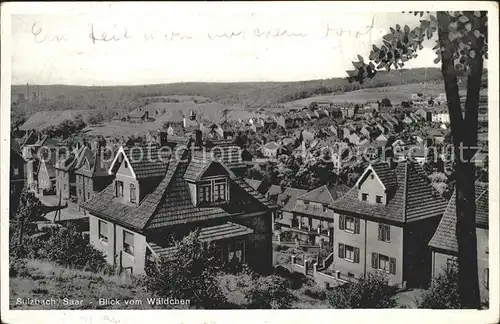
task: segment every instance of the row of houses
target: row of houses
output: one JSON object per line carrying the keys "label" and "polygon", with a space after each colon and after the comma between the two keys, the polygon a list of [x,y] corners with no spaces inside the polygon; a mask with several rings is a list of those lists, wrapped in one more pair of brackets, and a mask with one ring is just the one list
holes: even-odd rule
{"label": "row of houses", "polygon": [[[369,165],[352,188],[341,185],[323,186],[309,191],[292,188],[283,188],[276,201],[280,208],[275,214],[275,230],[277,234],[289,232],[297,243],[320,246],[331,250],[326,267],[340,280],[350,280],[363,277],[370,272],[382,272],[387,276],[391,284],[409,287],[426,287],[432,278],[437,276],[445,269],[456,265],[458,247],[455,234],[456,219],[455,206],[455,194],[448,202],[437,193],[429,183],[423,170],[418,163],[403,161],[392,167],[385,163],[376,163]],[[476,222],[478,242],[478,268],[481,285],[481,297],[486,298],[488,294],[489,275],[488,256],[488,185],[484,183],[476,183],[476,197],[477,213]]]}

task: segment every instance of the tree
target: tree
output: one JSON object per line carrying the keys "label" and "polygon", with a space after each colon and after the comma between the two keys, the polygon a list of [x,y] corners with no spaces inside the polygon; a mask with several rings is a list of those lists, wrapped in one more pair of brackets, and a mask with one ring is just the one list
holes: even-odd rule
{"label": "tree", "polygon": [[[356,70],[348,72],[348,81],[363,83],[366,78],[373,78],[380,69],[402,68],[405,62],[416,57],[419,50],[423,49],[424,38],[431,39],[437,33],[436,44],[433,49],[438,54],[433,63],[441,63],[441,71],[443,76],[451,125],[451,133],[455,155],[455,163],[457,202],[456,210],[457,216],[456,234],[458,245],[458,269],[460,302],[463,308],[480,308],[479,288],[477,262],[477,244],[475,228],[475,208],[474,165],[471,161],[477,146],[477,135],[479,96],[483,71],[483,60],[488,58],[488,47],[487,12],[483,11],[440,11],[435,15],[425,12],[413,12],[414,16],[429,14],[429,19],[420,20],[420,25],[412,29],[406,25],[402,28],[399,24],[383,37],[383,45],[379,48],[374,44],[369,56],[369,63],[365,63],[363,57],[358,55],[358,62],[352,62]],[[459,78],[467,78],[467,94],[463,115],[459,93]]]}
{"label": "tree", "polygon": [[348,284],[346,286],[335,288],[328,297],[330,303],[334,308],[341,309],[366,308],[392,308],[397,304],[391,297],[395,292],[395,288],[388,285],[388,280],[384,276],[377,274],[369,273],[366,278],[359,278],[359,280]]}
{"label": "tree", "polygon": [[461,304],[458,289],[458,274],[455,268],[450,268],[441,273],[435,278],[433,280],[431,286],[422,296],[418,301],[418,308],[443,309],[459,309]]}
{"label": "tree", "polygon": [[185,299],[190,300],[190,305],[199,308],[211,309],[220,307],[225,303],[225,299],[219,285],[217,278],[220,273],[221,265],[215,257],[214,247],[200,241],[198,237],[200,231],[194,231],[175,244],[175,251],[171,254],[159,258],[157,263],[151,263],[147,265],[145,283],[147,288],[154,293],[163,297],[169,297],[174,296],[179,299]]}
{"label": "tree", "polygon": [[387,98],[383,98],[385,99],[382,99],[381,104],[381,106],[386,107],[392,107],[391,101]]}

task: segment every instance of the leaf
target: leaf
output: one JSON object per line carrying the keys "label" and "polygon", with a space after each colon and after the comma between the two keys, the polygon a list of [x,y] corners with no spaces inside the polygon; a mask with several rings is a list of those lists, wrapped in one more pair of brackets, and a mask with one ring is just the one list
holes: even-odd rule
{"label": "leaf", "polygon": [[424,28],[425,28],[430,25],[430,21],[428,20],[420,20],[420,22],[423,27]]}
{"label": "leaf", "polygon": [[399,31],[401,30],[401,26],[398,24],[396,24],[396,30]]}
{"label": "leaf", "polygon": [[371,69],[375,69],[375,66],[373,62],[370,62],[369,65],[371,68]]}
{"label": "leaf", "polygon": [[357,57],[360,63],[364,63],[364,60],[362,56],[358,55],[357,56]]}
{"label": "leaf", "polygon": [[469,52],[469,56],[472,58],[476,57],[475,56],[475,52],[476,51],[472,50]]}
{"label": "leaf", "polygon": [[480,11],[474,11],[474,15],[477,17],[480,17],[481,15]]}
{"label": "leaf", "polygon": [[472,27],[472,25],[470,22],[465,25],[465,29],[468,31],[471,31]]}
{"label": "leaf", "polygon": [[487,51],[484,55],[485,59],[488,59],[488,54]]}
{"label": "leaf", "polygon": [[467,16],[463,15],[459,17],[458,20],[459,21],[462,23],[466,23],[469,22],[469,18]]}
{"label": "leaf", "polygon": [[387,63],[384,62],[380,63],[377,67],[377,69],[381,69],[385,67],[387,65],[385,64]]}
{"label": "leaf", "polygon": [[380,50],[377,46],[373,45],[372,46],[374,52],[378,52]]}
{"label": "leaf", "polygon": [[481,35],[480,31],[476,29],[473,33],[476,38],[479,38]]}
{"label": "leaf", "polygon": [[410,31],[410,29],[408,25],[405,25],[404,27],[404,31],[405,33],[409,33]]}
{"label": "leaf", "polygon": [[436,64],[439,63],[441,59],[439,58],[441,57],[437,57],[432,61]]}
{"label": "leaf", "polygon": [[390,27],[390,30],[393,35],[395,32],[394,28]]}

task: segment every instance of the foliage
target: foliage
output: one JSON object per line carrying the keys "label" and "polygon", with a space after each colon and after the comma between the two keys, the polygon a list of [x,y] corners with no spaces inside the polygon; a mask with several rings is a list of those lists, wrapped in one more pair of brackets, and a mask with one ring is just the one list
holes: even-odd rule
{"label": "foliage", "polygon": [[330,304],[335,308],[343,309],[358,308],[393,308],[397,303],[391,298],[395,292],[395,288],[389,286],[387,278],[379,274],[369,273],[366,278],[361,278],[357,281],[335,289],[330,293],[329,298]]}
{"label": "foliage", "polygon": [[85,128],[86,124],[83,120],[83,118],[79,113],[73,120],[69,119],[64,120],[60,124],[53,126],[49,126],[41,131],[46,134],[50,137],[57,137],[68,138],[69,136],[79,132],[84,128]]}
{"label": "foliage", "polygon": [[92,114],[87,117],[87,123],[90,125],[95,125],[104,123],[106,120],[106,118],[102,112],[97,112],[96,114]]}
{"label": "foliage", "polygon": [[305,289],[304,294],[310,297],[321,300],[325,300],[327,297],[327,293],[326,289],[320,287],[316,285],[315,286],[308,288]]}
{"label": "foliage", "polygon": [[381,105],[384,107],[392,107],[392,103],[391,102],[388,98],[384,98],[383,100],[382,98]]}
{"label": "foliage", "polygon": [[[437,18],[431,14],[428,19],[420,20],[420,25],[412,29],[406,25],[402,28],[398,23],[394,28],[390,27],[390,32],[383,37],[383,44],[380,48],[374,45],[369,56],[369,60],[367,64],[362,56],[358,55],[358,62],[353,62],[354,71],[349,71],[349,82],[357,81],[362,84],[367,78],[373,78],[379,70],[384,69],[388,71],[392,68],[398,69],[403,67],[408,60],[418,57],[417,51],[423,49],[423,43],[426,38],[431,39],[438,28],[444,21],[438,22]],[[455,11],[446,13],[447,21],[446,22],[450,32],[448,36],[449,44],[441,44],[437,41],[433,49],[437,56],[433,63],[440,62],[444,51],[452,54],[454,68],[458,72],[467,72],[469,61],[479,55],[487,59],[487,13],[478,11],[468,12]]]}
{"label": "foliage", "polygon": [[24,277],[29,275],[29,272],[26,266],[26,261],[20,258],[14,257],[10,257],[9,260],[9,277]]}
{"label": "foliage", "polygon": [[190,305],[197,308],[202,308],[209,309],[221,307],[226,301],[218,283],[217,276],[221,270],[221,265],[215,257],[214,247],[210,245],[206,245],[198,239],[199,230],[191,233],[175,244],[175,251],[167,256],[160,257],[157,263],[151,263],[146,268],[147,275],[144,279],[146,287],[154,294],[165,297],[169,297],[174,296],[179,299],[185,299],[190,300]]}
{"label": "foliage", "polygon": [[72,226],[63,227],[55,231],[42,246],[39,252],[39,258],[54,262],[60,265],[72,267],[96,272],[100,271],[105,267],[106,263],[103,253],[92,246],[90,242],[86,239]]}
{"label": "foliage", "polygon": [[446,269],[435,278],[433,280],[429,289],[421,297],[418,302],[418,308],[444,309],[459,309],[461,307],[458,289],[458,275],[457,270],[452,267],[448,269]]}
{"label": "foliage", "polygon": [[290,290],[290,285],[288,281],[276,275],[272,275],[264,277],[259,277],[251,283],[253,284],[245,288],[247,300],[248,298],[250,308],[265,309],[283,309],[290,308],[294,297]]}

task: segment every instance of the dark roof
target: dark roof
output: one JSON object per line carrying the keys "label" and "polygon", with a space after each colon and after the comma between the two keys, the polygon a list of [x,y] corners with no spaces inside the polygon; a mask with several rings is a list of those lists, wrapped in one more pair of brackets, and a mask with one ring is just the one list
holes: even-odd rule
{"label": "dark roof", "polygon": [[242,179],[229,179],[230,193],[230,202],[224,205],[205,207],[194,206],[192,199],[191,190],[185,178],[185,174],[191,162],[176,160],[166,166],[166,173],[155,189],[142,200],[137,208],[119,202],[114,199],[114,187],[112,183],[107,188],[81,206],[95,215],[139,230],[156,229],[178,224],[189,223],[247,213],[257,212],[277,208],[270,200],[254,190]]}
{"label": "dark roof", "polygon": [[[252,234],[254,230],[245,226],[230,222],[228,222],[223,224],[205,227],[201,228],[198,235],[199,240],[203,242],[209,242],[229,238],[242,236]],[[163,247],[153,242],[147,242],[147,243],[158,257],[170,255],[177,252],[177,246],[173,246]]]}
{"label": "dark roof", "polygon": [[[456,190],[452,195],[445,212],[432,238],[429,243],[429,246],[454,252],[458,252],[458,245],[456,235]],[[488,222],[489,200],[488,196],[489,192],[487,183],[481,183],[477,182],[475,186],[476,206],[476,221],[477,225],[488,228]]]}
{"label": "dark roof", "polygon": [[391,169],[387,163],[386,163],[380,162],[382,163],[375,163],[371,165],[373,169],[379,178],[382,182],[386,189],[390,189],[396,187],[397,183],[396,173]]}
{"label": "dark roof", "polygon": [[[339,212],[348,212],[371,217],[390,220],[403,223],[417,219],[442,215],[446,207],[446,202],[429,183],[422,168],[419,164],[409,161],[398,163],[397,169],[393,170],[396,183],[393,190],[387,191],[388,201],[386,205],[378,204],[372,204],[360,201],[358,197],[359,188],[355,186],[348,191],[343,197],[335,202],[334,209]],[[387,173],[384,177],[390,177]]]}
{"label": "dark roof", "polygon": [[254,190],[258,190],[259,186],[261,185],[262,181],[253,179],[245,178],[245,180]]}
{"label": "dark roof", "polygon": [[283,210],[287,211],[291,211],[294,209],[297,197],[308,192],[305,190],[288,187],[278,196],[278,200],[277,203],[281,206]]}
{"label": "dark roof", "polygon": [[124,147],[124,151],[127,158],[130,163],[131,167],[135,174],[137,179],[141,179],[158,177],[162,177],[166,172],[166,168],[168,163],[168,159],[166,155],[162,155],[163,153],[157,145],[146,145],[144,146]]}
{"label": "dark roof", "polygon": [[317,202],[323,204],[332,205],[334,201],[342,196],[346,191],[344,188],[341,192],[337,192],[337,186],[333,185],[328,186],[324,185],[308,192],[296,198],[301,200],[313,202]]}

